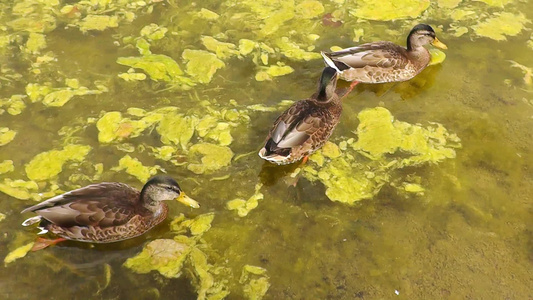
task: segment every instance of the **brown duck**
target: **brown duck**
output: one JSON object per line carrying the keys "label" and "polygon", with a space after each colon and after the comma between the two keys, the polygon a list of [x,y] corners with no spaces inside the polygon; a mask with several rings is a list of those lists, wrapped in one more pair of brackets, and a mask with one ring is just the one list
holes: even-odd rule
{"label": "brown duck", "polygon": [[337,70],[341,79],[348,81],[353,81],[352,88],[357,82],[370,83],[396,82],[409,80],[421,72],[429,63],[431,59],[430,53],[424,46],[431,43],[435,47],[447,49],[446,45],[438,40],[432,27],[425,24],[418,24],[410,32],[407,38],[407,48],[402,47],[391,42],[383,41],[364,44],[358,46],[329,53],[322,52],[322,55],[327,65]]}
{"label": "brown duck", "polygon": [[318,91],[308,99],[299,101],[294,104],[279,116],[274,123],[266,139],[263,147],[259,152],[260,157],[270,162],[280,165],[292,163],[306,157],[320,148],[324,145],[331,135],[338,122],[342,111],[341,100],[335,91],[337,79],[337,72],[334,68],[326,67],[323,71],[318,86]]}
{"label": "brown duck", "polygon": [[33,212],[39,215],[28,219],[21,225],[28,226],[39,222],[40,234],[50,232],[62,238],[52,240],[38,239],[32,250],[38,250],[65,240],[95,243],[109,243],[129,239],[143,234],[164,220],[168,212],[168,206],[161,201],[175,199],[187,205],[195,208],[199,207],[197,202],[185,195],[175,180],[168,176],[155,176],[146,183],[141,191],[122,183],[108,182],[94,184],[59,195],[22,211],[22,213]]}

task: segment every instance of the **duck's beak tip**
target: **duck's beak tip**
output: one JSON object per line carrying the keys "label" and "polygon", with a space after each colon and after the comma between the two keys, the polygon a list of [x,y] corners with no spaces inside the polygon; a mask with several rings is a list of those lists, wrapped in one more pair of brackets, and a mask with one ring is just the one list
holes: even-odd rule
{"label": "duck's beak tip", "polygon": [[448,49],[448,47],[437,38],[435,36],[435,38],[432,44],[434,46],[441,49]]}
{"label": "duck's beak tip", "polygon": [[184,204],[193,208],[199,208],[200,206],[198,202],[188,196],[183,192],[181,192],[180,195],[176,200]]}

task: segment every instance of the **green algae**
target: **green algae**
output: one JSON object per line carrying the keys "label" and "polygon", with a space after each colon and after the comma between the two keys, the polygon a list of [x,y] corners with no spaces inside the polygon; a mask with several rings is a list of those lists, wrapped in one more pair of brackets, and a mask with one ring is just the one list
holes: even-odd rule
{"label": "green algae", "polygon": [[212,11],[204,8],[202,8],[195,14],[200,18],[212,21],[216,20],[221,16],[215,12]]}
{"label": "green algae", "polygon": [[523,80],[526,85],[531,86],[533,83],[533,69],[529,67],[525,66],[514,61],[510,60],[509,62],[511,62],[511,67],[520,69],[523,73],[524,75]]}
{"label": "green algae", "polygon": [[79,22],[79,27],[80,31],[84,32],[93,31],[102,31],[108,28],[114,28],[118,27],[119,23],[119,19],[117,16],[99,15],[88,15]]}
{"label": "green algae", "polygon": [[134,257],[127,259],[124,265],[126,267],[137,273],[144,274],[153,271],[157,271],[162,275],[168,278],[178,278],[181,274],[183,265],[190,251],[190,246],[176,241],[172,239],[157,239],[147,244],[143,249],[141,253]]}
{"label": "green algae", "polygon": [[292,67],[279,63],[279,65],[273,65],[266,68],[262,71],[260,71],[256,73],[255,78],[257,81],[272,80],[272,77],[284,76],[285,75],[294,72],[294,70]]}
{"label": "green algae", "polygon": [[388,0],[380,1],[378,6],[374,1],[368,0],[357,1],[357,8],[350,10],[350,14],[356,17],[370,20],[385,21],[409,18],[415,18],[421,15],[430,5],[430,0],[425,0],[421,1],[415,0],[403,0],[399,1],[395,0]]}
{"label": "green algae", "polygon": [[193,136],[195,131],[195,127],[198,123],[198,118],[194,116],[183,116],[182,114],[174,113],[165,114],[159,123],[157,127],[157,131],[161,136],[161,140],[164,144],[168,144],[181,145],[182,149],[187,149],[189,142]]}
{"label": "green algae", "polygon": [[31,242],[18,248],[14,250],[7,254],[7,255],[4,259],[4,264],[7,265],[12,262],[18,259],[25,257],[27,254],[32,248],[35,242]]}
{"label": "green algae", "polygon": [[176,150],[174,147],[170,146],[163,146],[161,147],[153,147],[152,150],[153,155],[157,158],[162,160],[167,161],[171,160],[174,155],[176,154]]}
{"label": "green algae", "polygon": [[39,181],[55,178],[62,170],[64,164],[68,161],[79,162],[83,161],[92,148],[87,145],[67,145],[61,150],[53,150],[41,153],[35,156],[25,167],[25,172],[29,179]]}
{"label": "green algae", "polygon": [[0,191],[8,195],[21,200],[25,200],[35,198],[33,192],[38,191],[39,187],[35,181],[26,181],[18,179],[16,180],[12,180],[6,177],[3,182],[0,182]]}
{"label": "green algae", "polygon": [[[341,141],[338,146],[333,144],[326,144],[325,148],[309,157],[310,164],[303,168],[303,176],[312,181],[321,181],[326,188],[326,196],[333,201],[337,201],[352,204],[363,199],[369,199],[375,196],[385,184],[390,183],[393,178],[394,170],[431,163],[437,163],[445,159],[455,158],[455,148],[460,147],[460,139],[455,135],[449,133],[440,123],[425,127],[395,120],[388,110],[378,107],[361,111],[358,116],[360,123],[357,129],[358,141],[348,138]],[[411,191],[403,185],[403,190],[410,192],[416,192],[415,186],[411,185]]]}
{"label": "green algae", "polygon": [[170,225],[171,230],[179,234],[183,234],[187,232],[194,236],[200,236],[206,232],[211,228],[212,221],[214,220],[215,214],[213,213],[209,213],[200,215],[193,219],[186,219],[184,215],[181,213],[178,217],[174,218]]}
{"label": "green algae", "polygon": [[29,36],[27,41],[25,50],[31,53],[38,53],[47,46],[46,42],[45,35],[39,33],[35,33],[31,32]]}
{"label": "green algae", "polygon": [[487,37],[499,41],[503,41],[507,39],[506,36],[516,36],[524,29],[526,24],[531,22],[521,13],[515,14],[507,12],[503,12],[501,13],[494,13],[495,17],[492,17],[479,22],[477,25],[472,26],[475,32],[478,36]]}
{"label": "green algae", "polygon": [[12,130],[7,127],[0,127],[0,146],[3,146],[9,143],[16,137],[17,133],[16,131]]}
{"label": "green algae", "polygon": [[319,53],[307,51],[303,49],[297,44],[292,41],[287,37],[283,37],[276,42],[276,46],[280,49],[282,54],[288,58],[294,60],[300,61],[302,60],[307,61],[320,58],[321,56]]}
{"label": "green algae", "polygon": [[186,72],[191,76],[197,81],[201,83],[209,83],[218,69],[225,67],[225,63],[221,60],[214,54],[206,51],[200,50],[194,50],[186,49],[182,54],[183,59],[187,60]]}
{"label": "green algae", "polygon": [[491,6],[502,7],[503,7],[507,4],[512,2],[514,0],[476,0],[474,1],[479,1],[487,4]]}
{"label": "green algae", "polygon": [[99,132],[98,135],[98,139],[100,143],[110,143],[116,141],[121,141],[127,138],[133,138],[138,136],[147,128],[153,125],[163,117],[159,116],[154,117],[150,116],[145,117],[139,120],[132,120],[128,118],[124,118],[120,112],[114,111],[105,113],[96,123],[96,126]]}
{"label": "green algae", "polygon": [[117,59],[117,63],[123,65],[142,70],[153,80],[158,81],[163,81],[175,83],[181,83],[185,85],[189,85],[193,83],[187,78],[182,76],[184,73],[175,60],[168,56],[161,54],[148,54],[138,57],[120,57]]}
{"label": "green algae", "polygon": [[243,284],[243,291],[247,298],[251,300],[258,300],[262,299],[267,292],[270,287],[269,276],[266,274],[267,270],[263,268],[255,266],[249,265],[245,265],[242,270],[241,276],[239,280],[239,283]]}
{"label": "green algae", "polygon": [[433,48],[429,49],[429,50],[431,57],[431,59],[429,63],[429,66],[440,64],[446,59],[446,54],[442,51],[438,49]]}
{"label": "green algae", "polygon": [[439,7],[450,9],[457,7],[462,0],[438,0],[437,2]]}
{"label": "green algae", "polygon": [[152,23],[152,24],[146,26],[141,29],[140,34],[142,36],[151,40],[156,41],[154,40],[159,40],[165,37],[165,35],[168,31],[167,27],[157,25],[157,24]]}
{"label": "green algae", "polygon": [[206,47],[206,49],[210,51],[215,53],[217,57],[224,60],[228,58],[239,54],[239,51],[235,49],[237,48],[235,44],[218,41],[218,40],[210,36],[202,36],[201,39],[202,44]]}
{"label": "green algae", "polygon": [[0,174],[2,174],[14,171],[14,165],[12,160],[5,160],[1,162],[0,163]]}
{"label": "green algae", "polygon": [[150,166],[152,167],[144,166],[137,158],[133,158],[129,155],[126,155],[119,160],[119,165],[111,169],[115,171],[120,171],[125,170],[125,172],[135,177],[140,181],[144,183],[148,181],[149,178],[157,174],[157,173],[160,168],[158,165]]}
{"label": "green algae", "polygon": [[[228,147],[207,143],[194,144],[194,145],[190,147],[189,152],[190,162],[187,167],[191,171],[196,174],[210,173],[230,165],[233,155],[233,151]],[[199,162],[194,162],[198,160],[198,157],[201,157]]]}
{"label": "green algae", "polygon": [[251,210],[255,209],[258,205],[258,201],[263,199],[264,195],[260,191],[262,184],[256,184],[254,194],[246,200],[238,198],[231,200],[226,203],[226,208],[229,210],[235,210],[239,217],[244,217],[248,215]]}
{"label": "green algae", "polygon": [[208,263],[208,258],[206,254],[197,248],[193,248],[189,257],[189,261],[193,267],[194,275],[193,285],[195,285],[198,294],[197,299],[224,299],[229,293],[227,286],[227,280],[215,280],[215,275],[221,271],[221,268],[218,268]]}
{"label": "green algae", "polygon": [[[60,107],[64,105],[75,96],[91,95],[104,93],[108,90],[102,85],[97,85],[97,90],[92,90],[84,86],[79,86],[78,79],[70,79],[68,78],[65,80],[67,87],[53,88],[49,82],[43,85],[35,83],[29,83],[25,89],[32,103],[40,101],[46,106],[55,107]],[[78,84],[72,85],[76,81]]]}

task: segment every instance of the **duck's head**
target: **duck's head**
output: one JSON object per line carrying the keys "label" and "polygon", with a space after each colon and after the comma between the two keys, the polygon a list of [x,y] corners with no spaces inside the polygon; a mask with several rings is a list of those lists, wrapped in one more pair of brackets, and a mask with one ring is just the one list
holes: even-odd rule
{"label": "duck's head", "polygon": [[159,175],[151,178],[144,186],[141,192],[141,199],[146,202],[160,201],[169,200],[176,200],[186,205],[194,208],[198,208],[199,206],[198,202],[187,196],[181,189],[177,182],[172,178],[168,176],[164,175]]}
{"label": "duck's head", "polygon": [[315,98],[320,101],[329,101],[336,97],[336,92],[335,92],[337,84],[337,79],[338,77],[337,70],[328,66],[323,69],[320,79],[318,83],[318,90]]}
{"label": "duck's head", "polygon": [[412,29],[408,36],[407,41],[407,46],[409,50],[416,48],[421,47],[427,44],[431,44],[436,47],[443,49],[447,49],[447,46],[439,40],[436,36],[435,32],[431,26],[424,24],[418,24]]}

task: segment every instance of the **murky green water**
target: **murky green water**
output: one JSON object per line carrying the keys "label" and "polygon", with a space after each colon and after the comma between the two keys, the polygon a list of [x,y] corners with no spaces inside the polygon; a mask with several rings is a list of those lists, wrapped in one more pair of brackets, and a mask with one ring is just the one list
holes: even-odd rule
{"label": "murky green water", "polygon": [[[172,219],[183,213],[188,219],[214,211],[215,217],[211,228],[199,238],[196,248],[205,254],[215,285],[206,295],[214,295],[216,285],[230,292],[228,299],[244,299],[250,282],[242,276],[244,265],[263,267],[267,272],[254,277],[270,283],[264,299],[533,299],[532,168],[533,89],[529,67],[533,67],[532,6],[526,1],[417,1],[420,8],[406,1],[407,12],[401,9],[374,11],[374,1],[201,1],[138,2],[130,1],[23,1],[2,1],[0,17],[0,93],[2,138],[5,144],[0,147],[0,185],[8,194],[0,193],[1,257],[34,240],[37,229],[19,226],[26,217],[18,213],[37,199],[99,181],[122,181],[140,188],[150,172],[166,172],[178,180],[183,189],[203,205],[196,211],[172,202],[168,221],[141,237],[121,243],[95,246],[70,242],[27,255],[0,268],[0,294],[2,299],[195,299],[203,282],[193,259],[188,257],[180,278],[167,278],[155,271],[139,275],[122,264],[142,251],[149,241],[174,238],[178,233],[169,230]],[[312,94],[323,63],[317,53],[332,46],[346,47],[361,42],[388,40],[403,44],[408,30],[420,21],[433,25],[440,39],[448,45],[446,61],[425,70],[413,80],[401,84],[361,85],[344,100],[343,119],[330,140],[337,144],[355,135],[360,110],[383,106],[398,120],[426,128],[435,121],[460,138],[461,148],[454,148],[456,157],[389,170],[374,196],[351,205],[330,201],[323,183],[301,177],[294,189],[284,178],[291,168],[271,167],[256,155],[273,120],[284,108],[280,100],[299,100]],[[141,61],[152,55],[166,55],[176,62],[153,71],[136,66],[130,73],[142,80],[125,81],[128,66],[116,63],[119,57],[134,57]],[[90,146],[90,151],[79,159],[64,152],[51,154],[64,160],[33,170],[27,166],[37,164],[42,152],[65,149],[70,144]],[[230,148],[234,158],[210,167],[201,164],[201,155],[193,150],[196,144],[215,145],[216,156]],[[258,187],[258,206],[243,217],[225,207],[228,200],[250,198]],[[127,154],[149,168],[136,173],[116,167]],[[98,127],[96,122],[112,111],[121,112],[121,123],[111,128]],[[163,119],[149,124],[137,121],[169,105],[175,108],[160,114]],[[322,16],[329,13],[343,22],[342,26],[323,26]],[[407,182],[422,186],[424,193],[409,193],[401,188]],[[215,124],[202,132],[196,123],[208,118]],[[152,147],[168,146],[169,156],[155,155]],[[389,161],[407,155],[398,151],[387,157]],[[193,131],[191,139],[182,140],[187,127]],[[358,164],[371,166],[372,161],[359,157]],[[101,132],[112,132],[106,141]],[[511,60],[525,67],[513,67]],[[102,173],[93,165],[102,164]],[[131,111],[132,106],[146,111]]]}

